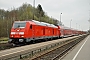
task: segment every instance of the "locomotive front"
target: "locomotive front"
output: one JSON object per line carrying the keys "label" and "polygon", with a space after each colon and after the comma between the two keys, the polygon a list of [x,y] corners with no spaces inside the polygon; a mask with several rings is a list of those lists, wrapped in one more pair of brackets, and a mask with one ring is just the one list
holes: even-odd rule
{"label": "locomotive front", "polygon": [[19,21],[15,21],[11,30],[10,34],[10,38],[8,42],[11,43],[17,44],[20,43],[24,43],[24,42],[25,38],[24,40],[25,36],[25,32],[26,22],[25,21],[23,22]]}

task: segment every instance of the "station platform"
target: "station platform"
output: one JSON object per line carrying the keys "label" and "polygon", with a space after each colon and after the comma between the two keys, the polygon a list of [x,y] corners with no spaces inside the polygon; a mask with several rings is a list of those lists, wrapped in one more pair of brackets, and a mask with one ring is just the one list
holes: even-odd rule
{"label": "station platform", "polygon": [[63,58],[60,60],[90,60],[90,36],[89,34],[86,38],[75,47],[73,48],[75,49],[73,49]]}

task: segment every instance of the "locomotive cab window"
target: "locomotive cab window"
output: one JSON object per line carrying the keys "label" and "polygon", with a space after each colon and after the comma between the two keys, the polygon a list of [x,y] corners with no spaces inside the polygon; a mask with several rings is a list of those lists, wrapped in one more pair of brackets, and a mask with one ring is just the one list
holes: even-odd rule
{"label": "locomotive cab window", "polygon": [[15,22],[13,26],[13,28],[25,28],[26,24],[26,22]]}
{"label": "locomotive cab window", "polygon": [[30,26],[30,29],[32,29],[32,23]]}

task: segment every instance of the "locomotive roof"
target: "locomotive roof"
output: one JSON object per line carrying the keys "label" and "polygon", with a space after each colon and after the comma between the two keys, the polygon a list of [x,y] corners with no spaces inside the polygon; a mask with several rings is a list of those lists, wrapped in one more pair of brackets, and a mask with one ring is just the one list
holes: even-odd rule
{"label": "locomotive roof", "polygon": [[46,24],[44,24],[38,21],[33,20],[31,21],[38,25],[46,26]]}
{"label": "locomotive roof", "polygon": [[59,28],[58,27],[52,24],[47,23],[43,22],[41,22],[34,20],[30,20],[32,21],[14,21],[18,23],[29,22],[31,24],[38,25],[51,27],[55,28]]}
{"label": "locomotive roof", "polygon": [[57,26],[55,26],[55,25],[43,22],[35,21],[37,20],[31,20],[38,25],[45,26],[47,26],[57,28]]}
{"label": "locomotive roof", "polygon": [[24,23],[29,22],[32,24],[36,24],[34,22],[30,21],[14,21],[17,23],[23,23],[26,22]]}

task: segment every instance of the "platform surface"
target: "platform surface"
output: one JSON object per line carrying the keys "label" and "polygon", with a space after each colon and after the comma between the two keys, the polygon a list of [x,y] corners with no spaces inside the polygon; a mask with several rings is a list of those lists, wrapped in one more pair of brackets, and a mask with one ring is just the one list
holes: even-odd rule
{"label": "platform surface", "polygon": [[81,42],[71,51],[62,59],[60,60],[90,60],[90,35],[88,36]]}

